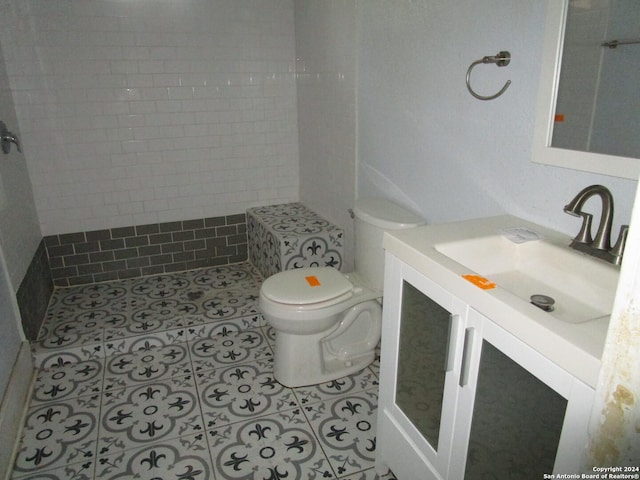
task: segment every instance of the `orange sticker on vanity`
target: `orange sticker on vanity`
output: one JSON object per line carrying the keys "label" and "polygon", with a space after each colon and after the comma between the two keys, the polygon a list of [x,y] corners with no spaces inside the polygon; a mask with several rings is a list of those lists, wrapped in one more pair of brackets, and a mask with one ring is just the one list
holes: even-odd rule
{"label": "orange sticker on vanity", "polygon": [[492,282],[486,278],[478,275],[467,274],[462,276],[462,277],[476,286],[481,289],[486,290],[492,289],[496,287],[496,284]]}
{"label": "orange sticker on vanity", "polygon": [[309,285],[309,286],[314,287],[320,286],[321,284],[317,277],[315,276],[306,276],[305,279]]}

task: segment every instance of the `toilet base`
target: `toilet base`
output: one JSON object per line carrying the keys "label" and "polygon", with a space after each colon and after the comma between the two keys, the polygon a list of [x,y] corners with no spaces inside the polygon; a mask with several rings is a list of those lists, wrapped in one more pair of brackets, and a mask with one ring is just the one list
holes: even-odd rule
{"label": "toilet base", "polygon": [[[276,338],[274,365],[274,378],[283,385],[291,388],[325,383],[361,371],[372,363],[375,359],[375,350],[363,353],[356,357],[344,360],[334,357],[327,358],[323,353],[323,348],[320,337],[314,340],[305,338],[306,341],[301,341],[301,335],[293,335],[278,331]],[[301,361],[291,361],[291,359],[305,359]],[[318,337],[316,335],[309,335],[303,337]]]}
{"label": "toilet base", "polygon": [[[276,334],[274,365],[274,375],[276,380],[285,386],[292,387],[321,384],[346,376],[364,369],[374,361],[376,348],[380,339],[381,331],[381,304],[375,300],[365,300],[349,306],[343,311],[329,317],[333,326],[323,331],[308,334],[294,333],[275,328]],[[266,318],[269,323],[270,318],[267,314]]]}

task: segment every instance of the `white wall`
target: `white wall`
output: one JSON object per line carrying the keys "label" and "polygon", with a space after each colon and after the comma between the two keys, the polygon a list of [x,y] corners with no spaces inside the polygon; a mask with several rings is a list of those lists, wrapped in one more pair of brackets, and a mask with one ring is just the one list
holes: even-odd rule
{"label": "white wall", "polygon": [[335,223],[343,227],[345,231],[345,271],[351,271],[353,266],[353,224],[347,210],[352,207],[356,196],[356,96],[357,66],[356,43],[357,39],[356,18],[356,2],[349,0],[314,1],[295,0],[296,53],[300,171],[300,200],[306,205]]}
{"label": "white wall", "polygon": [[[297,200],[298,194],[293,2],[288,0],[162,0],[65,2],[60,0],[12,0],[2,5],[6,27],[0,33],[15,99],[38,212],[44,234],[234,213],[252,204]],[[351,223],[344,213],[353,203],[356,168],[360,195],[383,194],[418,209],[431,223],[508,212],[572,233],[579,222],[563,213],[562,208],[583,186],[599,182],[610,187],[616,200],[616,224],[628,222],[635,182],[530,163],[530,156],[545,11],[544,3],[488,0],[479,5],[444,1],[374,0],[359,3],[352,0],[298,1],[296,19],[300,98],[300,199],[348,229]],[[484,103],[469,96],[463,80],[470,62],[503,49],[512,51],[512,63],[506,69],[484,64],[474,70],[473,83],[479,92],[492,92],[508,78],[514,82],[503,97]]]}
{"label": "white wall", "polygon": [[[486,0],[482,2],[452,2],[448,0],[368,0],[356,3],[357,40],[353,50],[358,60],[356,92],[358,195],[384,195],[416,208],[432,223],[484,216],[507,212],[575,235],[581,222],[563,213],[562,208],[580,190],[589,184],[602,183],[610,188],[616,200],[616,225],[629,222],[637,182],[531,163],[534,118],[547,2],[514,2],[510,0]],[[474,87],[482,94],[494,93],[509,78],[513,82],[506,94],[492,102],[477,101],[465,90],[465,75],[470,62],[494,53],[508,49],[512,55],[511,65],[500,69],[491,65],[478,65],[472,76]],[[320,0],[300,1],[326,24],[340,25],[339,17],[351,2]],[[624,425],[620,419],[621,408],[627,408],[632,396],[621,397],[616,392],[607,417],[599,418],[599,410],[593,410],[598,421],[611,419],[616,424],[607,433],[633,429],[635,410],[628,409]],[[315,124],[330,125],[335,115],[321,108],[326,99],[319,95],[315,101],[303,105],[298,115],[312,117]],[[310,182],[317,178],[320,184],[312,186],[316,191],[331,187],[332,179],[320,177],[305,178],[306,172],[312,171],[311,158],[303,154],[301,141],[301,198],[305,197]],[[604,369],[609,374],[622,362],[626,365],[632,356],[611,337],[608,341],[608,356]],[[330,65],[339,65],[344,53],[318,47],[312,54]],[[295,31],[297,45],[313,45],[323,34],[313,29]],[[637,452],[637,436],[632,432],[616,439],[630,457]],[[597,391],[600,400],[608,401],[613,391],[606,386]],[[600,464],[615,463],[616,457],[607,457]],[[600,210],[595,199],[585,207]],[[637,395],[637,378],[633,378],[633,394]],[[601,437],[596,435],[594,449],[600,446]],[[637,317],[637,311],[626,319],[632,323]],[[328,208],[333,204],[316,198]],[[349,175],[352,168],[346,167],[342,173]],[[636,291],[625,285],[621,291]],[[300,129],[307,128],[301,120]],[[351,29],[348,22],[342,28]]]}
{"label": "white wall", "polygon": [[[41,237],[29,179],[24,157],[13,144],[8,155],[0,152],[0,378],[0,401],[3,401],[6,388],[21,347],[22,337],[19,324],[19,315],[16,299],[16,292],[38,247]],[[9,89],[2,48],[0,43],[0,118],[19,139],[21,134],[19,129],[11,93]],[[3,468],[4,450],[0,455],[0,473]],[[22,378],[17,381],[28,382],[30,378]],[[0,422],[6,419],[0,418]]]}
{"label": "white wall", "polygon": [[[580,190],[589,184],[602,183],[611,189],[616,202],[616,223],[628,223],[637,182],[540,165],[531,163],[531,145],[547,2],[515,2],[508,0],[489,0],[479,3],[445,1],[371,0],[358,4],[360,19],[359,124],[360,194],[381,193],[387,195],[403,194],[401,200],[417,207],[429,222],[435,223],[508,212],[569,233],[576,233],[580,222],[562,212],[563,207]],[[465,74],[470,63],[486,55],[494,55],[501,50],[510,50],[512,58],[510,66],[479,65],[473,72],[472,83],[478,92],[488,94],[496,92],[508,78],[513,82],[502,98],[486,102],[476,100],[466,91]]]}
{"label": "white wall", "polygon": [[[4,251],[5,259],[13,292],[17,290],[37,249],[42,237],[40,230],[32,192],[32,187],[28,174],[25,156],[17,151],[16,147],[12,143],[10,153],[6,155],[0,152],[0,243]],[[24,139],[18,123],[6,71],[4,58],[2,53],[4,45],[0,41],[0,120],[4,121],[8,129],[20,139]],[[0,21],[0,30],[4,29],[4,17]]]}
{"label": "white wall", "polygon": [[298,175],[293,5],[292,0],[142,0],[131,2],[104,0],[73,2],[60,0],[7,0],[2,10],[7,19],[0,35],[5,50],[8,75],[14,96],[43,235],[241,213],[249,206],[298,200]]}

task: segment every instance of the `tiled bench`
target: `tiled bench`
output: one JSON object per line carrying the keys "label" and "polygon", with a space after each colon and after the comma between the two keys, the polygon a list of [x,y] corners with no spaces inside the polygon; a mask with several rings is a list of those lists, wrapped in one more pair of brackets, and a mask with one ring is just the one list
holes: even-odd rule
{"label": "tiled bench", "polygon": [[300,203],[289,203],[277,205],[251,208],[247,210],[247,221],[249,260],[265,278],[281,271],[310,266],[331,266],[341,271],[343,264],[343,231]]}

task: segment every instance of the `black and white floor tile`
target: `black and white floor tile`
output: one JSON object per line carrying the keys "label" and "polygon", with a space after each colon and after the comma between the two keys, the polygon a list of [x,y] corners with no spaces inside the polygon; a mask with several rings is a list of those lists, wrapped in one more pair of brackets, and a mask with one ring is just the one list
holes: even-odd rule
{"label": "black and white floor tile", "polygon": [[280,385],[273,377],[274,331],[265,324],[257,304],[261,279],[252,266],[244,264],[123,281],[56,290],[34,353],[40,365],[12,475],[13,479],[65,480],[122,479],[299,479],[390,480],[394,475],[377,476],[374,467],[378,369],[377,362],[361,372],[326,384],[292,389]]}
{"label": "black and white floor tile", "polygon": [[280,271],[294,268],[318,266],[331,266],[341,271],[343,264],[344,244],[343,231],[300,203],[289,203],[277,205],[251,208],[247,210],[247,223],[249,242],[249,255],[251,261],[265,277],[272,275]]}

